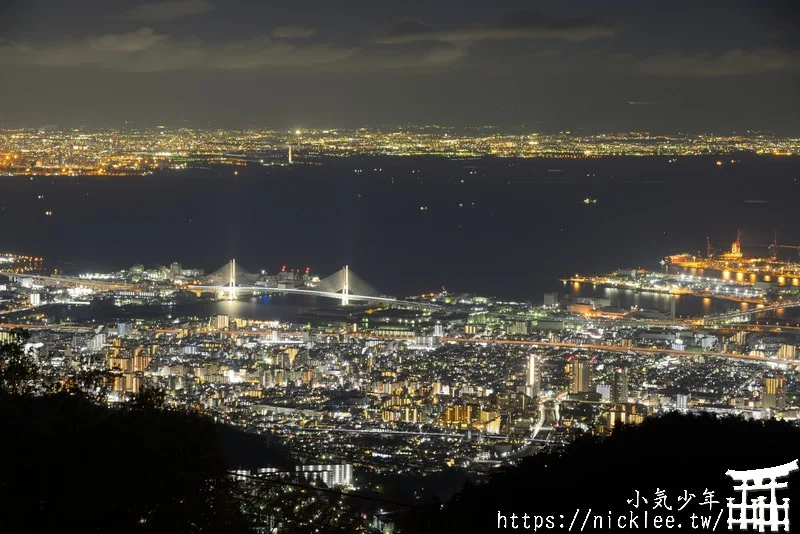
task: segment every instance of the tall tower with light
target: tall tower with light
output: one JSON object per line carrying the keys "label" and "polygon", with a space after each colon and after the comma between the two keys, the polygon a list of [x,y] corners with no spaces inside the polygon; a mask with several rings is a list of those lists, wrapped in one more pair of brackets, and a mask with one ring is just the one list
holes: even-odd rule
{"label": "tall tower with light", "polygon": [[526,389],[526,394],[531,397],[537,396],[540,392],[540,385],[537,374],[537,356],[532,353],[528,355]]}
{"label": "tall tower with light", "polygon": [[228,296],[229,300],[235,300],[236,296],[236,281],[235,283],[236,260],[232,259],[230,263],[230,269],[229,290],[229,294]]}

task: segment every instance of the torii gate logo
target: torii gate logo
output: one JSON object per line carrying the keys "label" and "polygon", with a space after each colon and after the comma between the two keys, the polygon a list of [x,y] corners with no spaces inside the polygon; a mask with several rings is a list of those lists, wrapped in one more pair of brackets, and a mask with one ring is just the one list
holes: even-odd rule
{"label": "torii gate logo", "polygon": [[[738,471],[729,469],[725,474],[741,484],[733,487],[740,492],[740,501],[736,503],[734,498],[728,498],[728,529],[733,530],[736,525],[741,530],[752,528],[761,532],[769,531],[774,532],[781,530],[788,533],[789,527],[789,498],[783,498],[779,504],[775,491],[788,487],[788,482],[780,482],[776,480],[787,477],[792,472],[798,470],[798,459],[789,463],[769,468]],[[768,501],[767,495],[749,496],[754,492],[768,492]]]}

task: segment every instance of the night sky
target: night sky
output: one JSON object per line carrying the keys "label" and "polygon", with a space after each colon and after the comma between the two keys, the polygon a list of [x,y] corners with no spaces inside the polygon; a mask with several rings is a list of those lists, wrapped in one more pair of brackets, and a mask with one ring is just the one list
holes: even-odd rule
{"label": "night sky", "polygon": [[789,2],[751,1],[630,2],[594,1],[552,2],[465,0],[454,1],[298,0],[168,0],[155,2],[92,0],[0,0],[0,125],[120,126],[126,120],[143,127],[157,124],[226,127],[270,126],[275,128],[381,126],[409,123],[461,126],[495,125],[505,129],[544,132],[583,129],[595,131],[649,130],[655,132],[725,132],[761,129],[792,135],[800,134],[800,10]]}

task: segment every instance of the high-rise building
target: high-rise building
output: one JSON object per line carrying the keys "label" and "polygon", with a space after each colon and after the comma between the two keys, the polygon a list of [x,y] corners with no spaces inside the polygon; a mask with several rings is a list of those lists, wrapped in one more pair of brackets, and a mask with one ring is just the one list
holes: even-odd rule
{"label": "high-rise building", "polygon": [[779,349],[777,354],[778,358],[786,360],[793,360],[797,358],[797,346],[790,344],[782,344]]}
{"label": "high-rise building", "polygon": [[559,302],[558,293],[555,292],[551,293],[545,293],[544,295],[543,304],[546,306],[556,306]]}
{"label": "high-rise building", "polygon": [[87,342],[87,349],[91,352],[97,352],[101,350],[107,341],[107,337],[105,333],[97,333]]}
{"label": "high-rise building", "polygon": [[181,275],[182,269],[182,265],[178,262],[173,262],[170,267],[170,270],[173,275]]}
{"label": "high-rise building", "polygon": [[0,343],[10,343],[15,342],[19,339],[19,335],[15,332],[5,330],[0,332]]}
{"label": "high-rise building", "polygon": [[629,393],[628,382],[628,370],[627,366],[621,366],[614,367],[611,384],[611,400],[615,403],[621,403],[628,402]]}
{"label": "high-rise building", "polygon": [[532,397],[537,396],[540,392],[539,372],[537,362],[537,355],[532,353],[528,355],[527,369],[526,390],[526,394]]}
{"label": "high-rise building", "polygon": [[529,332],[529,323],[526,321],[516,321],[509,325],[507,330],[508,334],[515,335],[527,335]]}
{"label": "high-rise building", "polygon": [[684,411],[688,409],[688,401],[689,397],[685,394],[676,394],[676,408],[679,410]]}
{"label": "high-rise building", "polygon": [[230,316],[223,314],[218,314],[211,317],[209,327],[213,329],[220,330],[224,330],[229,328],[230,322]]}
{"label": "high-rise building", "polygon": [[766,376],[764,379],[762,406],[765,410],[781,410],[785,409],[785,378],[781,375],[776,373],[775,375]]}
{"label": "high-rise building", "polygon": [[742,346],[746,345],[747,341],[748,332],[741,330],[736,333],[734,337],[735,343],[741,346]]}
{"label": "high-rise building", "polygon": [[437,322],[434,326],[434,337],[443,337],[444,335],[444,331],[443,326],[442,324]]}
{"label": "high-rise building", "polygon": [[130,323],[118,323],[117,328],[117,333],[118,337],[125,337],[131,334],[132,328]]}
{"label": "high-rise building", "polygon": [[591,388],[591,368],[590,361],[588,358],[580,356],[573,356],[570,361],[570,370],[572,382],[571,387],[571,393],[583,393],[592,391]]}
{"label": "high-rise building", "polygon": [[303,465],[295,467],[296,472],[301,476],[310,481],[320,481],[330,487],[352,487],[353,483],[353,475],[352,464],[335,464],[331,465]]}

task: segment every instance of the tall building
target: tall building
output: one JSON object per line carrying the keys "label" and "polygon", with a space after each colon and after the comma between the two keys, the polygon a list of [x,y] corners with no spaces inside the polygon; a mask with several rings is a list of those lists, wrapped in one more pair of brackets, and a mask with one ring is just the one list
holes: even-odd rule
{"label": "tall building", "polygon": [[528,355],[527,369],[526,390],[526,394],[531,397],[536,396],[540,393],[540,385],[537,366],[537,357],[534,353]]}
{"label": "tall building", "polygon": [[614,368],[611,383],[611,400],[615,403],[623,403],[628,402],[629,393],[628,380],[628,370],[627,366],[618,366]]}
{"label": "tall building", "polygon": [[303,465],[295,467],[296,472],[305,479],[311,481],[320,481],[329,487],[353,487],[353,475],[352,464],[344,464],[320,465]]}
{"label": "tall building", "polygon": [[591,386],[591,368],[590,361],[588,358],[580,356],[575,356],[571,358],[570,365],[570,370],[572,382],[571,387],[571,393],[583,393],[592,391]]}
{"label": "tall building", "polygon": [[544,295],[543,304],[546,306],[554,306],[559,303],[558,292],[554,292],[552,293],[545,293]]}
{"label": "tall building", "polygon": [[229,328],[230,322],[230,316],[223,314],[219,314],[212,316],[209,322],[209,326],[211,329],[222,330]]}
{"label": "tall building", "polygon": [[0,331],[0,343],[12,343],[18,341],[19,335],[15,332],[4,330],[2,331]]}
{"label": "tall building", "polygon": [[91,352],[98,352],[103,348],[107,341],[107,337],[105,333],[97,333],[87,342],[87,349]]}
{"label": "tall building", "polygon": [[170,267],[170,270],[173,275],[180,275],[182,271],[182,267],[180,263],[178,262],[173,262]]}
{"label": "tall building", "polygon": [[443,325],[442,324],[437,322],[434,326],[434,337],[443,337],[444,335]]}
{"label": "tall building", "polygon": [[527,335],[529,332],[529,323],[526,321],[515,321],[514,323],[510,324],[507,330],[508,334],[515,335]]}
{"label": "tall building", "polygon": [[736,333],[734,337],[735,343],[741,346],[742,346],[746,345],[747,341],[748,332],[741,330]]}
{"label": "tall building", "polygon": [[797,346],[790,344],[782,344],[779,349],[777,354],[778,358],[786,360],[793,360],[797,358]]}
{"label": "tall building", "polygon": [[762,403],[762,407],[766,410],[781,410],[785,409],[785,378],[779,374],[764,377],[764,385]]}

